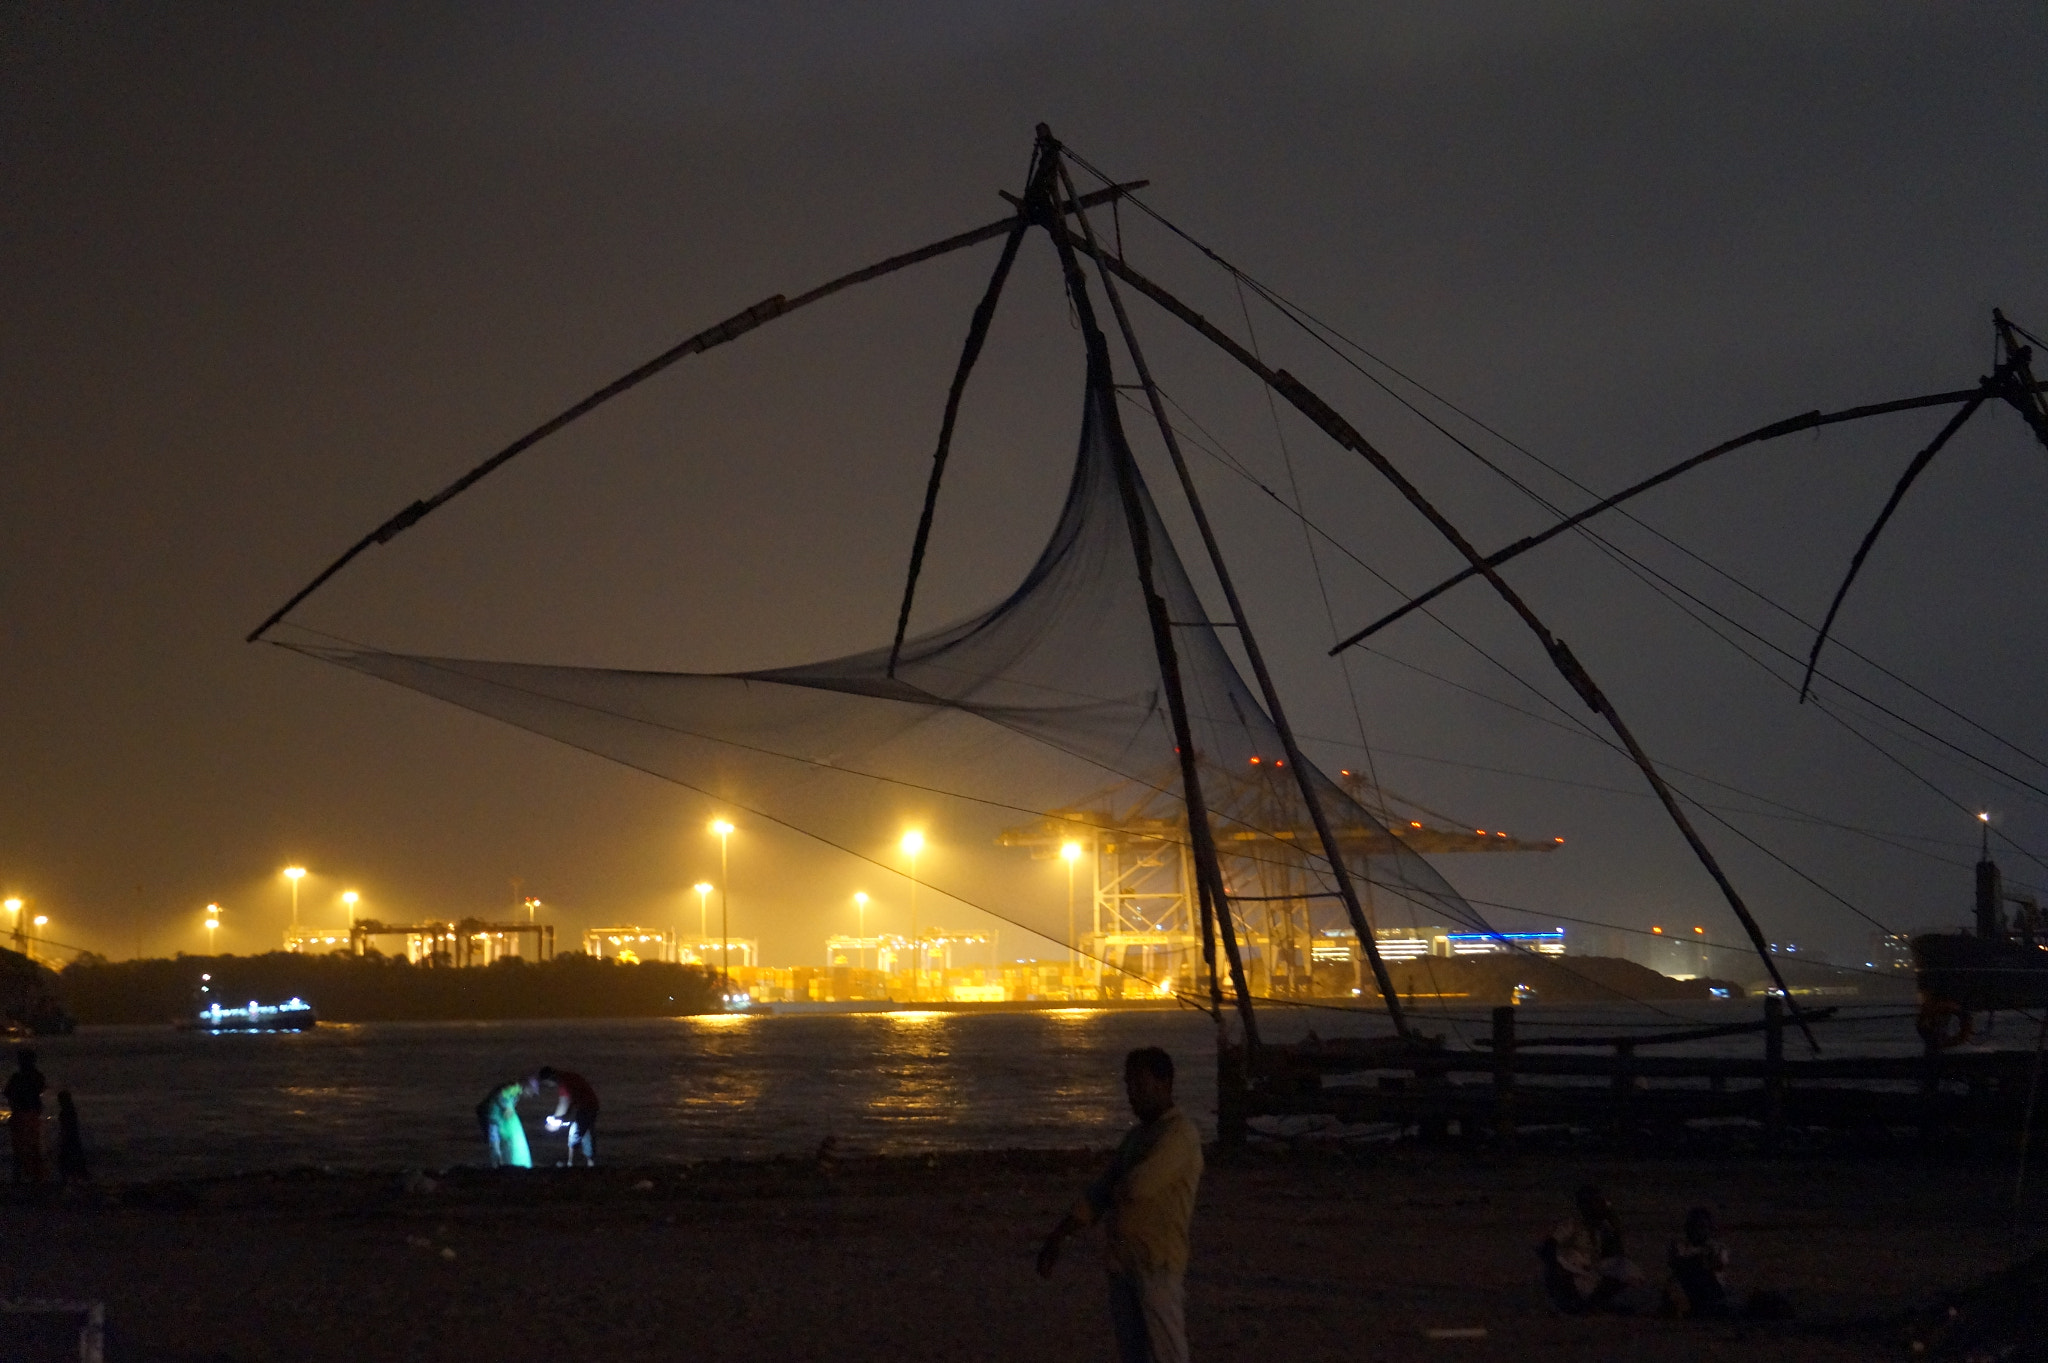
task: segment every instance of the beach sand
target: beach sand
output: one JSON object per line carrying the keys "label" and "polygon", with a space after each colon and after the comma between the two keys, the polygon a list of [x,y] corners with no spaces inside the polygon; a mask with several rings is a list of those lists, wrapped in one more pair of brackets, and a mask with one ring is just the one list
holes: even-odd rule
{"label": "beach sand", "polygon": [[[1031,1271],[1036,1244],[1102,1156],[1029,1152],[886,1159],[728,1163],[568,1171],[451,1171],[428,1190],[418,1176],[298,1172],[217,1180],[44,1190],[0,1205],[6,1295],[104,1300],[113,1363],[627,1360],[1107,1359],[1112,1357],[1095,1243],[1078,1241],[1049,1283]],[[1202,1190],[1189,1292],[1189,1330],[1197,1359],[1664,1360],[1909,1358],[1903,1315],[2014,1260],[2010,1160],[1917,1165],[1874,1159],[1626,1159],[1552,1152],[1489,1165],[1453,1149],[1401,1146],[1360,1159],[1274,1154],[1212,1164]],[[1734,1254],[1733,1283],[1782,1290],[1799,1312],[1786,1324],[1557,1317],[1539,1295],[1533,1246],[1567,1210],[1571,1188],[1592,1179],[1611,1191],[1638,1262],[1661,1275],[1662,1248],[1691,1204],[1714,1205]],[[1481,1338],[1430,1338],[1429,1330],[1485,1330]]]}

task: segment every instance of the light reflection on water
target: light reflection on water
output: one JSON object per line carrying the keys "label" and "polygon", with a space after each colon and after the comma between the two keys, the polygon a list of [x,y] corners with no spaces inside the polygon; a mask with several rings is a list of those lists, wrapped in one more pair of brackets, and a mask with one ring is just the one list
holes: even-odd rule
{"label": "light reflection on water", "polygon": [[[38,1044],[51,1084],[73,1089],[96,1166],[109,1178],[210,1174],[305,1165],[368,1168],[438,1167],[482,1158],[472,1109],[488,1088],[548,1064],[582,1073],[598,1088],[603,1105],[598,1130],[601,1158],[644,1161],[810,1153],[829,1132],[846,1151],[901,1152],[954,1148],[1102,1146],[1113,1142],[1129,1120],[1120,1080],[1121,1056],[1135,1045],[1165,1044],[1181,1062],[1183,1105],[1207,1127],[1213,1126],[1213,1030],[1199,1013],[1063,1010],[1058,1015],[923,1012],[598,1021],[331,1025],[308,1034],[210,1036],[161,1028],[93,1028]],[[537,1161],[559,1158],[559,1141],[539,1126],[548,1104],[531,1098],[524,1105]]]}
{"label": "light reflection on water", "polygon": [[[1065,1010],[1020,1014],[884,1013],[587,1021],[322,1025],[315,1033],[211,1036],[162,1028],[94,1028],[37,1043],[53,1086],[73,1089],[96,1166],[109,1178],[204,1174],[305,1165],[364,1168],[439,1167],[482,1157],[472,1109],[488,1088],[548,1064],[584,1073],[601,1092],[600,1157],[632,1162],[810,1153],[829,1132],[849,1151],[903,1152],[950,1148],[1099,1147],[1112,1143],[1129,1121],[1120,1076],[1122,1054],[1139,1045],[1163,1044],[1179,1061],[1181,1106],[1211,1135],[1214,1123],[1213,1025],[1203,1013]],[[1522,1023],[1623,1028],[1752,1019],[1760,1005],[1750,1002],[1670,1008],[1524,1008]],[[1877,1019],[1829,1024],[1820,1033],[1831,1054],[1912,1053],[1918,1047],[1904,1008]],[[1325,1037],[1386,1031],[1381,1020],[1358,1014],[1273,1009],[1261,1016],[1269,1038],[1298,1039],[1311,1024]],[[1417,1022],[1457,1043],[1488,1032],[1483,1009]],[[542,1100],[525,1104],[536,1159],[558,1159],[560,1143],[541,1129]],[[1680,1048],[1749,1055],[1762,1044],[1753,1035]]]}

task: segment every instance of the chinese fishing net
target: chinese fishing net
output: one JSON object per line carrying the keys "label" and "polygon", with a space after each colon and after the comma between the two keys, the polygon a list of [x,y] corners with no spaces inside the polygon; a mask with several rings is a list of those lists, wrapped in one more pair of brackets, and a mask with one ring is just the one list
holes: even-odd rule
{"label": "chinese fishing net", "polygon": [[[453,703],[704,793],[741,823],[768,818],[901,877],[912,871],[899,839],[912,826],[928,840],[914,863],[923,930],[957,924],[963,904],[1084,954],[1078,970],[1116,993],[1207,995],[1177,754],[1116,469],[1128,456],[1105,383],[1091,379],[1070,485],[1053,534],[1023,581],[993,608],[906,641],[892,676],[887,646],[803,666],[723,674],[641,671],[437,657],[293,641],[287,647]],[[1378,1000],[1273,721],[1239,675],[1138,475],[1157,588],[1169,613],[1224,877],[1254,996]],[[1310,775],[1376,927],[1490,931],[1475,910],[1340,783],[1317,769]],[[1052,956],[1018,941],[1004,956]],[[1071,842],[1085,853],[1064,864],[1059,849]],[[1078,866],[1077,900],[1069,897],[1068,866]]]}

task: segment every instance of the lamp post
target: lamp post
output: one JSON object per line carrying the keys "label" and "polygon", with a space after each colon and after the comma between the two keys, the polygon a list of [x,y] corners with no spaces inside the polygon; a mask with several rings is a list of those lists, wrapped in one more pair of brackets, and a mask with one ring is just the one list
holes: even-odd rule
{"label": "lamp post", "polygon": [[729,838],[734,830],[733,824],[722,818],[713,821],[709,829],[719,837],[721,853],[721,997],[725,998],[730,995],[729,952]]}
{"label": "lamp post", "polygon": [[296,931],[299,921],[298,915],[299,883],[307,873],[304,867],[291,866],[284,869],[283,874],[291,885],[291,926]]}
{"label": "lamp post", "polygon": [[9,897],[4,902],[4,906],[10,913],[10,932],[18,949],[25,946],[21,914],[25,902],[19,897]]}
{"label": "lamp post", "polygon": [[700,881],[693,887],[700,900],[700,931],[698,939],[700,945],[708,940],[708,918],[707,914],[708,896],[714,887],[707,881]]}
{"label": "lamp post", "polygon": [[857,909],[857,938],[862,941],[866,941],[865,932],[865,912],[870,897],[864,892],[857,892],[852,896]]}
{"label": "lamp post", "polygon": [[922,949],[917,937],[916,906],[917,876],[917,859],[924,845],[924,836],[919,829],[905,832],[901,840],[901,846],[909,861],[909,894],[910,944],[912,952],[913,976],[911,988],[911,1002],[919,1001],[922,982]]}
{"label": "lamp post", "polygon": [[1078,842],[1068,841],[1060,847],[1060,856],[1066,862],[1067,878],[1067,940],[1069,948],[1069,968],[1070,974],[1078,965],[1075,910],[1075,869],[1082,850]]}
{"label": "lamp post", "polygon": [[352,930],[355,924],[356,909],[360,899],[360,894],[352,889],[343,893],[341,897],[343,903],[347,910],[349,926]]}
{"label": "lamp post", "polygon": [[206,916],[204,922],[204,926],[208,934],[208,952],[209,958],[215,954],[215,935],[219,926],[221,910],[217,903],[211,903],[206,906]]}
{"label": "lamp post", "polygon": [[27,954],[33,959],[37,955],[33,949],[34,942],[42,938],[41,931],[49,921],[48,915],[38,914],[33,919],[34,927],[39,930],[31,940],[31,949]]}

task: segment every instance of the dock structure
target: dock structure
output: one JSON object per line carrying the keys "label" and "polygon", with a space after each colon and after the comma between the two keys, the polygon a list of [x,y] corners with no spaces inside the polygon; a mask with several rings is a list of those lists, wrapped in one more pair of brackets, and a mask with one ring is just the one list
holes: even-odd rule
{"label": "dock structure", "polygon": [[680,942],[677,934],[668,930],[640,925],[619,925],[586,929],[582,937],[582,949],[585,954],[602,959],[614,959],[629,963],[648,961],[668,962],[679,960]]}
{"label": "dock structure", "polygon": [[458,920],[430,920],[408,924],[388,924],[372,919],[357,920],[348,930],[349,950],[356,955],[364,955],[379,938],[403,937],[406,957],[414,963],[462,968],[487,965],[501,958],[522,956],[522,938],[533,938],[533,959],[548,960],[555,954],[555,930],[552,924],[521,922],[490,922],[472,917]]}
{"label": "dock structure", "polygon": [[[1392,1125],[1427,1139],[1458,1138],[1511,1151],[1519,1135],[1540,1127],[1590,1133],[1623,1145],[1672,1143],[1689,1122],[1749,1122],[1767,1150],[1795,1131],[1912,1133],[1925,1143],[1970,1132],[2024,1133],[2043,1077],[2034,1051],[1945,1050],[1930,1044],[1919,1055],[1786,1058],[1784,1043],[1787,1014],[1781,998],[1767,997],[1761,1021],[1649,1034],[1539,1038],[1518,1036],[1516,1008],[1493,1009],[1491,1033],[1472,1050],[1453,1050],[1431,1040],[1353,1039],[1261,1046],[1256,1072],[1247,1077],[1242,1047],[1227,1047],[1219,1105],[1219,1136],[1227,1145],[1246,1141],[1258,1119],[1321,1116],[1352,1124]],[[1745,1035],[1759,1038],[1760,1053],[1748,1056],[1646,1055],[1658,1046]],[[1825,1022],[1835,1010],[1805,1011],[1807,1023]]]}

